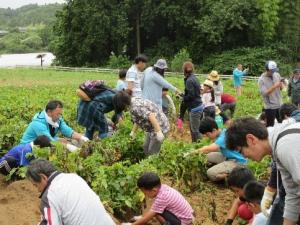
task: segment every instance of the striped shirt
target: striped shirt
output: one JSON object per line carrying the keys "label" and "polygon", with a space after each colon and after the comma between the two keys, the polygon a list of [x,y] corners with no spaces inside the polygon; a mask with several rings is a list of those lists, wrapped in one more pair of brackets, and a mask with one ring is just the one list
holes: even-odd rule
{"label": "striped shirt", "polygon": [[191,206],[190,205],[180,193],[176,190],[166,185],[162,185],[157,195],[154,199],[151,209],[154,213],[161,214],[166,210],[170,212],[176,216],[179,220],[181,220],[182,225],[189,225],[192,223],[193,219],[193,210]]}

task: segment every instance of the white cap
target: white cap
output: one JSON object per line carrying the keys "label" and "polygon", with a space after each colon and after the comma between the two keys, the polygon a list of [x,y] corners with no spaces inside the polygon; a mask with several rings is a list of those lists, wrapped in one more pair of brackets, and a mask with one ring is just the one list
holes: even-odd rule
{"label": "white cap", "polygon": [[271,70],[273,72],[277,72],[278,70],[277,65],[275,61],[269,60],[271,61],[267,61],[265,66],[266,70]]}

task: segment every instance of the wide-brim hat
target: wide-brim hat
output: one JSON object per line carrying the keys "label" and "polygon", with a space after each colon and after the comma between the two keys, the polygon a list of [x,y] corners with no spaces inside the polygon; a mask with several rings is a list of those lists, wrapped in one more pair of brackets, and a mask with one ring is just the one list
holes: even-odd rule
{"label": "wide-brim hat", "polygon": [[208,86],[209,87],[213,88],[213,81],[206,79],[203,84],[204,85]]}
{"label": "wide-brim hat", "polygon": [[217,71],[214,70],[212,71],[211,72],[208,76],[207,78],[212,81],[219,81],[220,79],[220,77]]}
{"label": "wide-brim hat", "polygon": [[158,59],[156,63],[155,62],[154,67],[156,67],[160,69],[167,69],[168,68],[167,63],[165,59]]}
{"label": "wide-brim hat", "polygon": [[218,115],[222,112],[221,111],[219,107],[217,106],[215,106],[215,114]]}

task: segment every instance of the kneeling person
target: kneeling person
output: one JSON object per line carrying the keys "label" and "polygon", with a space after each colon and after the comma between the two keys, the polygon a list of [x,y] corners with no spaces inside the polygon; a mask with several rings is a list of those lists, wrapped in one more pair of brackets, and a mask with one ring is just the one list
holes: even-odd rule
{"label": "kneeling person", "polygon": [[188,225],[192,224],[193,218],[193,210],[189,203],[185,199],[179,192],[172,188],[166,185],[162,184],[159,177],[154,173],[149,172],[143,174],[138,180],[137,185],[146,196],[154,199],[151,209],[135,222],[133,223],[123,223],[123,225],[138,225],[147,224],[152,218],[156,217],[161,224],[182,225]]}
{"label": "kneeling person", "polygon": [[241,165],[246,165],[247,161],[239,152],[226,148],[225,141],[225,135],[226,129],[220,129],[214,119],[207,117],[202,120],[200,124],[199,130],[201,134],[214,142],[215,143],[203,147],[190,153],[199,153],[208,154],[207,157],[208,162],[216,165],[208,169],[207,174],[209,179],[213,181],[220,181],[225,179],[228,175],[236,166]]}
{"label": "kneeling person", "polygon": [[33,146],[37,146],[41,148],[47,147],[51,147],[50,139],[47,136],[43,135],[42,136],[38,136],[34,141],[28,144],[21,144],[14,147],[10,150],[1,158],[0,159],[0,173],[4,175],[8,175],[12,169],[17,167],[24,166],[28,166],[30,161],[34,157],[27,157],[27,153],[32,153]]}

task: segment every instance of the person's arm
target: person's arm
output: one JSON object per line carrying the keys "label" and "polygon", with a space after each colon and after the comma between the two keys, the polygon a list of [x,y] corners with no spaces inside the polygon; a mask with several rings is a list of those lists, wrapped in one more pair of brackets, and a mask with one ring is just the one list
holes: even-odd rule
{"label": "person's arm", "polygon": [[154,81],[156,83],[161,86],[161,87],[170,89],[171,91],[176,92],[177,90],[177,88],[175,87],[167,81],[161,76],[157,74],[154,74],[152,78]]}
{"label": "person's arm", "polygon": [[157,215],[154,211],[150,210],[149,211],[145,213],[142,217],[133,223],[131,224],[134,225],[142,225],[147,224],[148,220],[149,221]]}
{"label": "person's arm", "polygon": [[272,92],[276,90],[276,89],[281,87],[281,83],[280,81],[275,83],[274,85],[269,88],[268,88],[265,86],[263,81],[262,80],[261,78],[259,81],[259,86],[261,94],[264,96],[270,95]]}
{"label": "person's arm", "polygon": [[74,130],[66,124],[63,118],[61,118],[59,122],[59,129],[61,133],[65,136],[69,138],[73,138],[73,134],[76,133],[74,139],[78,140],[81,138],[77,139],[75,139],[79,137],[78,134],[79,133],[74,132]]}
{"label": "person's arm", "polygon": [[42,212],[42,219],[39,225],[63,225],[62,220],[60,216],[59,212],[53,204],[52,204],[50,199],[47,199],[48,203],[48,205],[46,205],[46,202],[42,201],[41,202],[43,211]]}
{"label": "person's arm", "polygon": [[156,118],[156,114],[154,113],[150,113],[149,117],[148,118],[153,127],[155,132],[157,133],[157,132],[161,131],[161,128]]}
{"label": "person's arm", "polygon": [[233,222],[237,215],[238,208],[241,203],[241,200],[238,198],[236,198],[233,202],[230,209],[229,210],[227,214],[226,223],[224,224],[228,225],[231,225]]}
{"label": "person's arm", "polygon": [[211,152],[218,152],[220,150],[220,146],[214,143],[212,144],[211,144],[207,146],[205,146],[199,149],[193,151],[188,154],[198,154],[200,153],[207,154]]}
{"label": "person's arm", "polygon": [[241,71],[236,69],[233,71],[233,76],[237,78],[239,78],[243,76],[245,74]]}

